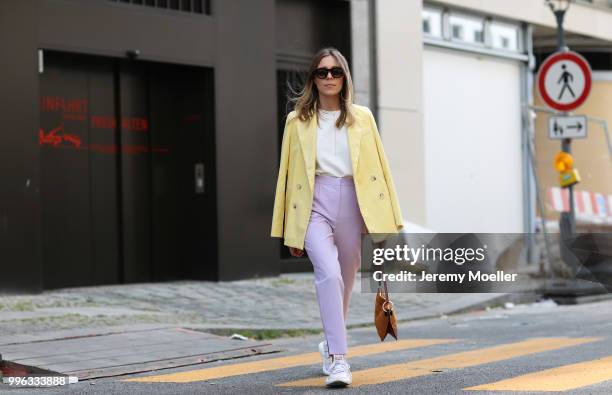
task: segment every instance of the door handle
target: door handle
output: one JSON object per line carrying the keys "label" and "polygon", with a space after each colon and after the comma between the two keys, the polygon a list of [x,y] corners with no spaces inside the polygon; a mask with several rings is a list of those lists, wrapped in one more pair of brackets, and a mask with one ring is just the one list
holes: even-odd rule
{"label": "door handle", "polygon": [[198,194],[203,194],[205,190],[205,181],[204,164],[202,163],[196,163],[195,166],[195,193]]}

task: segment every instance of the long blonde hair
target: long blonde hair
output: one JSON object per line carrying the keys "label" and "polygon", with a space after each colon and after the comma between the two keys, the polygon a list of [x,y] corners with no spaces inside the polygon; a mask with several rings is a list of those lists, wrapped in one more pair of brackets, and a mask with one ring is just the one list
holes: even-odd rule
{"label": "long blonde hair", "polygon": [[305,84],[299,92],[295,92],[290,87],[290,91],[295,95],[288,97],[289,101],[295,103],[295,110],[298,118],[304,122],[308,121],[314,116],[318,117],[319,93],[314,81],[315,76],[314,72],[317,68],[322,58],[329,56],[333,56],[344,71],[344,79],[342,88],[340,92],[340,108],[341,112],[335,125],[340,129],[345,123],[350,125],[354,122],[355,116],[353,108],[353,102],[354,92],[352,79],[349,68],[348,63],[343,55],[335,47],[326,47],[319,50],[314,56],[308,71]]}

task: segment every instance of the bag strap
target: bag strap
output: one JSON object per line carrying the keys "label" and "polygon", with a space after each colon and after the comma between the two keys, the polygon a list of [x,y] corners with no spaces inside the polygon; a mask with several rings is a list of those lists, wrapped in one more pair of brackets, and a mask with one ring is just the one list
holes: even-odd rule
{"label": "bag strap", "polygon": [[[383,283],[384,284],[385,296],[386,300],[389,301],[390,301],[387,287],[387,282],[385,279]],[[383,265],[384,267],[384,262]],[[384,275],[384,272],[383,273]]]}
{"label": "bag strap", "polygon": [[384,267],[385,263],[383,260],[383,263],[381,265],[382,280],[380,280],[378,281],[379,285],[379,289],[383,284],[385,294],[385,298],[388,302],[390,300],[389,297],[388,293],[387,282],[384,275]]}

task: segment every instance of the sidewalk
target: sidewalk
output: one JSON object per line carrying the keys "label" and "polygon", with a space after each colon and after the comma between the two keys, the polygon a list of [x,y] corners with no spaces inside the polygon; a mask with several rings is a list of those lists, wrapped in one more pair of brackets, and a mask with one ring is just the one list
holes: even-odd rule
{"label": "sidewalk", "polygon": [[[0,331],[4,336],[21,334],[25,336],[51,330],[137,324],[149,324],[194,325],[201,329],[229,328],[236,329],[322,329],[312,273],[294,273],[276,277],[223,282],[187,281],[69,288],[44,292],[40,294],[14,296],[0,295]],[[503,303],[509,294],[422,294],[394,293],[393,298],[400,320],[420,319]],[[348,327],[372,323],[374,293],[360,293],[360,282],[358,276],[351,301]]]}
{"label": "sidewalk", "polygon": [[[231,333],[247,330],[266,330],[279,331],[298,330],[298,334],[319,333],[322,329],[312,273],[295,273],[275,277],[226,282],[187,281],[87,287],[47,291],[39,295],[0,296],[0,353],[5,361],[11,361],[63,373],[77,375],[82,379],[149,370],[263,353],[281,351],[268,341],[234,340],[213,333]],[[498,305],[509,301],[520,302],[517,297],[529,300],[535,295],[489,294],[422,294],[394,293],[393,299],[400,321],[435,317]],[[360,282],[358,277],[351,300],[348,328],[373,324],[374,293],[360,293]]]}

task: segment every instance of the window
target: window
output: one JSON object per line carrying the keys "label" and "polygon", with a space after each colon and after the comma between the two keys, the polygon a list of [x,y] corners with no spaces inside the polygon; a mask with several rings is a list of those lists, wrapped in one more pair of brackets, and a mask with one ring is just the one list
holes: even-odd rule
{"label": "window", "polygon": [[520,23],[509,20],[499,20],[485,14],[472,14],[467,12],[444,8],[433,5],[425,4],[422,11],[422,23],[423,39],[426,44],[447,47],[459,47],[466,50],[466,46],[471,46],[476,51],[494,52],[498,55],[516,58],[516,54],[520,54],[520,58],[524,58],[524,45],[522,41],[524,37],[523,27]]}
{"label": "window", "polygon": [[452,28],[453,34],[453,38],[460,40],[464,39],[463,38],[463,26],[459,25],[453,25]]}
{"label": "window", "polygon": [[112,2],[130,4],[140,6],[145,6],[191,13],[202,14],[210,14],[210,0],[106,0]]}
{"label": "window", "polygon": [[427,33],[431,33],[431,23],[430,19],[424,19],[423,22],[423,32]]}
{"label": "window", "polygon": [[451,13],[449,17],[449,22],[451,27],[452,37],[453,40],[462,41],[475,44],[484,44],[484,18],[480,18],[478,17]]}
{"label": "window", "polygon": [[519,50],[518,45],[519,27],[512,25],[498,22],[494,21],[491,25],[491,31],[492,47],[498,49],[513,51]]}
{"label": "window", "polygon": [[423,33],[430,36],[438,37],[442,37],[442,12],[440,9],[428,8],[423,8],[422,13],[423,29]]}

